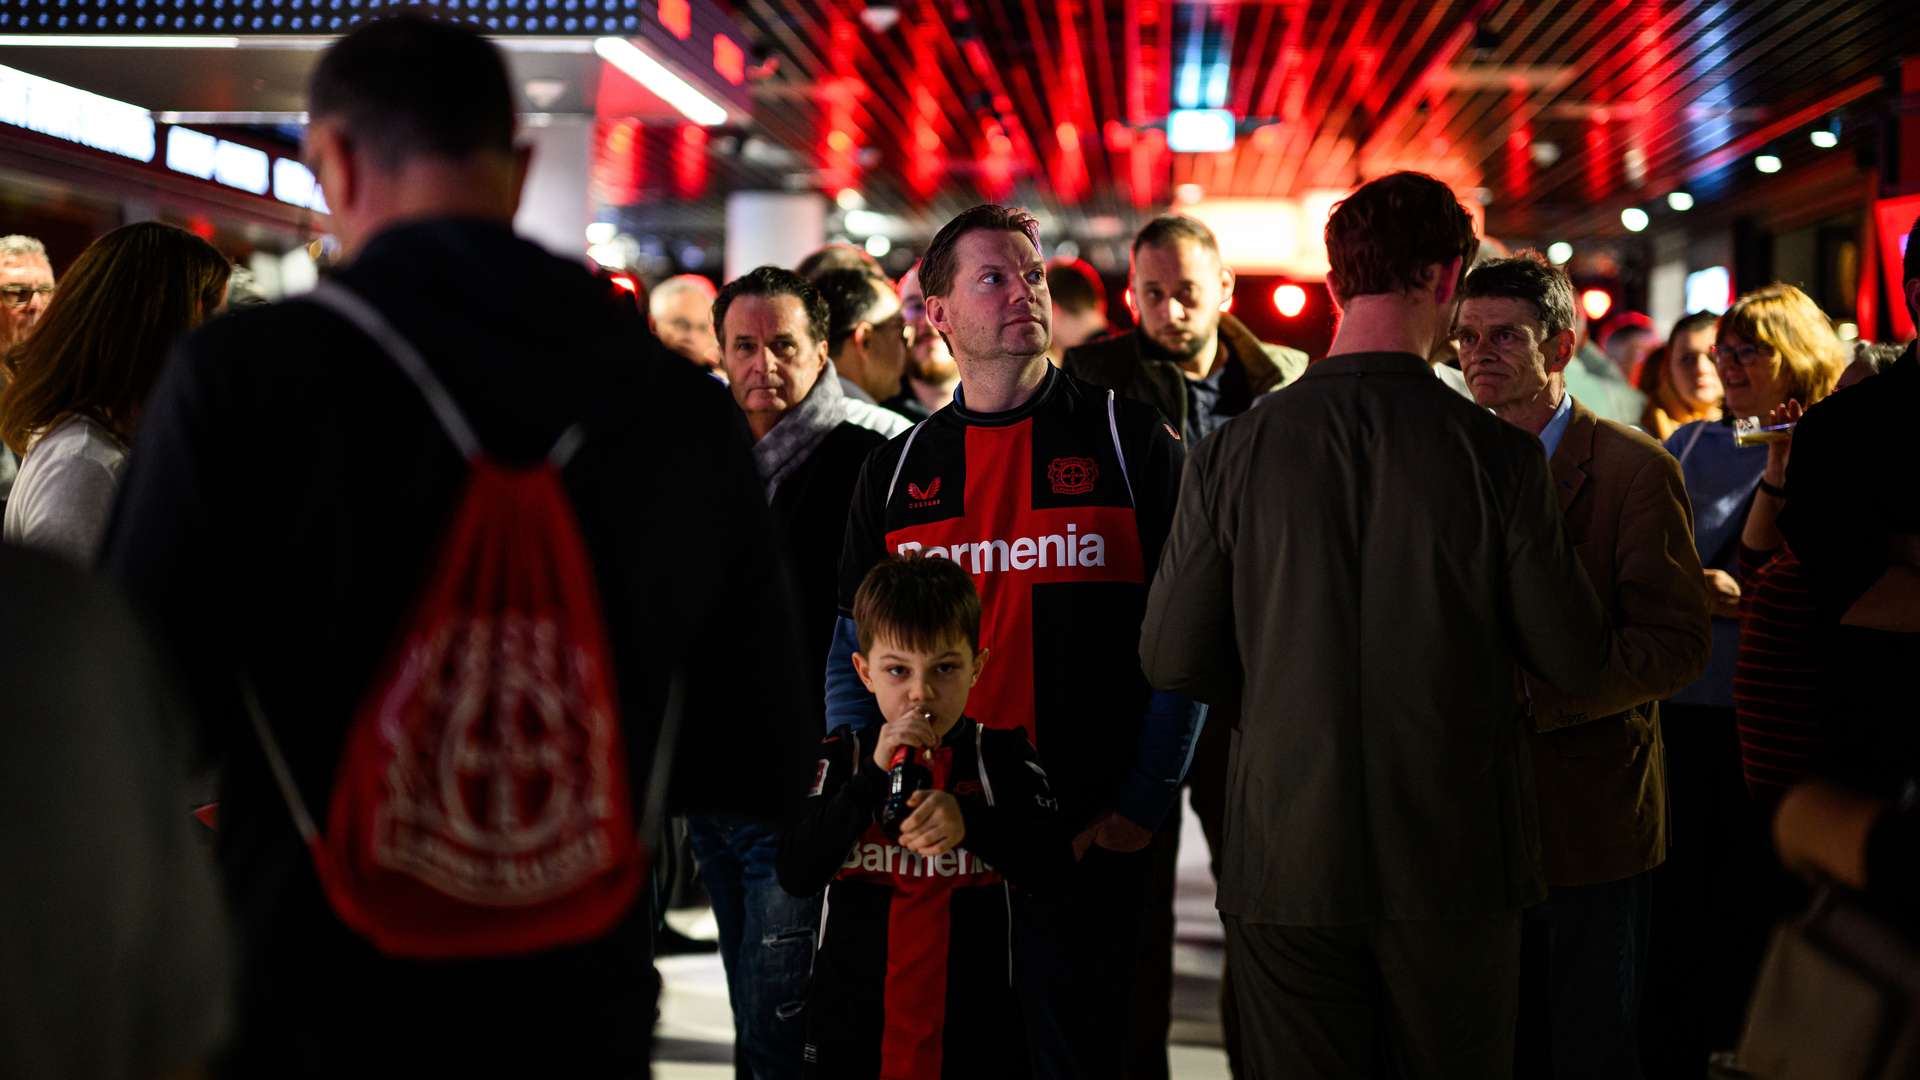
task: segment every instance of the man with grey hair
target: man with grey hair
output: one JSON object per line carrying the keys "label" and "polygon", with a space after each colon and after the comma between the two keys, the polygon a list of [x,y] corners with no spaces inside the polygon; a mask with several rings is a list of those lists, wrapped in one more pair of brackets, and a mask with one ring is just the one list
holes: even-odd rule
{"label": "man with grey hair", "polygon": [[1664,754],[1658,702],[1692,682],[1706,666],[1711,637],[1689,503],[1678,463],[1653,440],[1626,425],[1599,417],[1567,392],[1563,372],[1575,352],[1574,292],[1566,274],[1531,252],[1483,263],[1466,277],[1453,333],[1469,388],[1478,404],[1542,441],[1569,539],[1611,620],[1614,662],[1591,691],[1570,695],[1531,675],[1523,681],[1548,898],[1525,912],[1522,927],[1526,950],[1544,959],[1545,986],[1523,988],[1522,1002],[1541,1004],[1537,1021],[1523,1003],[1516,1072],[1526,1076],[1635,1078],[1641,1075],[1637,1019],[1648,959],[1651,871],[1665,860],[1668,837]]}
{"label": "man with grey hair", "polygon": [[12,336],[23,337],[32,329],[46,309],[55,287],[54,275],[45,246],[40,240],[23,234],[0,236],[0,304],[6,307],[14,325]]}
{"label": "man with grey hair", "polygon": [[725,375],[720,363],[720,351],[712,316],[712,305],[717,295],[714,285],[705,277],[697,274],[683,274],[668,278],[652,289],[647,298],[649,326],[664,345],[724,381]]}

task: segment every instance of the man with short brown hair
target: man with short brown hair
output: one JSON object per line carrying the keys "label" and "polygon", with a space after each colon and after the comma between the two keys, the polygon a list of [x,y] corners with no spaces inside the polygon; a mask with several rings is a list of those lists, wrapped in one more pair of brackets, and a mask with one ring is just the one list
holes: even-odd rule
{"label": "man with short brown hair", "polygon": [[1457,396],[1432,375],[1428,359],[1448,330],[1464,271],[1479,246],[1469,216],[1442,182],[1401,172],[1363,186],[1335,209],[1327,227],[1330,293],[1345,313],[1326,359],[1197,446],[1181,485],[1179,510],[1152,593],[1140,651],[1152,684],[1214,702],[1237,701],[1219,897],[1248,1070],[1258,1077],[1503,1077],[1510,1074],[1520,972],[1520,910],[1540,899],[1539,832],[1516,679],[1523,668],[1573,693],[1591,692],[1608,655],[1607,621],[1566,540],[1539,442]]}

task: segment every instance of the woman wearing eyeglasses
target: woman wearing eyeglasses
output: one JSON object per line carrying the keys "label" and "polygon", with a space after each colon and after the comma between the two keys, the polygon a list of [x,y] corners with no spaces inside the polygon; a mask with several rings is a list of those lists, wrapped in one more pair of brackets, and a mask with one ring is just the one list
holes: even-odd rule
{"label": "woman wearing eyeglasses", "polygon": [[1732,1048],[1775,908],[1772,862],[1763,816],[1750,798],[1744,778],[1733,691],[1741,628],[1741,534],[1751,507],[1783,478],[1768,479],[1769,445],[1737,446],[1733,421],[1757,416],[1765,424],[1789,419],[1831,392],[1848,358],[1827,317],[1807,295],[1791,285],[1775,284],[1742,296],[1720,320],[1712,357],[1725,394],[1722,418],[1682,425],[1665,444],[1680,462],[1694,513],[1694,537],[1714,606],[1712,651],[1705,675],[1661,707],[1666,729],[1675,851],[1655,888],[1664,896],[1653,922],[1675,928],[1670,948],[1662,951],[1645,1013],[1650,1054],[1661,1055],[1651,1064],[1698,1071],[1707,1052]]}
{"label": "woman wearing eyeglasses", "polygon": [[223,304],[232,264],[211,245],[181,229],[157,223],[139,223],[114,230],[94,242],[76,260],[32,334],[6,356],[10,379],[0,394],[0,438],[24,459],[7,503],[1,535],[7,542],[52,552],[91,566],[104,531],[142,407],[174,343]]}

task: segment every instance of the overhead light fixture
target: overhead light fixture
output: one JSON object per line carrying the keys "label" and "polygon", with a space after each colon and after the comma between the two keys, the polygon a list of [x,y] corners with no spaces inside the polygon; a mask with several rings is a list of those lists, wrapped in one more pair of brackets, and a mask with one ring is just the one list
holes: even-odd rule
{"label": "overhead light fixture", "polygon": [[1167,120],[1167,140],[1169,150],[1182,153],[1213,153],[1229,151],[1235,145],[1236,121],[1233,113],[1224,109],[1176,109],[1169,113]]}
{"label": "overhead light fixture", "polygon": [[1603,318],[1613,305],[1613,299],[1610,293],[1605,290],[1597,288],[1591,288],[1582,292],[1580,300],[1583,310],[1590,320],[1597,321]]}
{"label": "overhead light fixture", "polygon": [[888,231],[890,223],[886,216],[875,212],[864,210],[846,211],[844,218],[844,226],[847,232],[856,236],[867,236],[883,234]]}
{"label": "overhead light fixture", "polygon": [[1646,211],[1638,207],[1629,207],[1622,210],[1620,216],[1621,222],[1629,231],[1637,233],[1646,229],[1650,223],[1650,217]]}
{"label": "overhead light fixture", "polygon": [[1836,131],[1826,129],[1815,129],[1810,134],[1810,138],[1813,145],[1822,149],[1831,149],[1837,147],[1839,143],[1839,137]]}
{"label": "overhead light fixture", "polygon": [[1679,212],[1684,212],[1693,208],[1695,204],[1694,198],[1690,193],[1683,191],[1670,192],[1667,198],[1667,203],[1672,210]]}
{"label": "overhead light fixture", "polygon": [[1277,286],[1272,297],[1276,311],[1285,318],[1292,318],[1297,316],[1303,311],[1307,301],[1306,291],[1297,284],[1287,283]]}
{"label": "overhead light fixture", "polygon": [[239,47],[239,37],[153,35],[149,36],[125,35],[34,35],[0,35],[0,47],[57,47],[167,49],[234,49]]}
{"label": "overhead light fixture", "polygon": [[891,239],[884,235],[877,234],[869,237],[865,242],[864,247],[867,253],[875,258],[884,258],[892,249]]}
{"label": "overhead light fixture", "polygon": [[845,188],[840,191],[836,197],[836,204],[844,211],[853,211],[865,209],[866,201],[860,192],[852,188]]}
{"label": "overhead light fixture", "polygon": [[615,240],[619,231],[616,223],[603,221],[597,221],[588,225],[585,230],[585,236],[588,243],[595,246],[608,244]]}
{"label": "overhead light fixture", "polygon": [[664,100],[694,123],[704,127],[718,126],[727,123],[728,115],[725,109],[627,39],[615,37],[602,37],[595,40],[594,49],[601,58],[632,78],[650,92]]}
{"label": "overhead light fixture", "polygon": [[1185,205],[1192,205],[1201,202],[1205,196],[1204,190],[1199,184],[1188,182],[1176,186],[1174,190],[1175,202]]}
{"label": "overhead light fixture", "polygon": [[1783,167],[1783,163],[1779,157],[1771,153],[1757,155],[1754,159],[1755,168],[1759,171],[1766,174],[1772,174],[1780,172]]}
{"label": "overhead light fixture", "polygon": [[1555,266],[1564,265],[1570,261],[1574,253],[1574,248],[1570,243],[1563,241],[1557,241],[1549,245],[1546,253],[1549,261]]}

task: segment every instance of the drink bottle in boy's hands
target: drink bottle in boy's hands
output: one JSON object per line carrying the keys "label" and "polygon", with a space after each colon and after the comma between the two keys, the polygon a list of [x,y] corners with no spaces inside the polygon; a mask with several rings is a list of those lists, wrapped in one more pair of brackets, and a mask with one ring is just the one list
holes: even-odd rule
{"label": "drink bottle in boy's hands", "polygon": [[[902,744],[893,754],[889,774],[887,795],[880,812],[880,825],[889,839],[897,840],[903,823],[914,811],[909,801],[915,792],[932,787],[932,773],[919,759],[925,751]],[[921,708],[921,716],[931,722],[932,712]]]}

